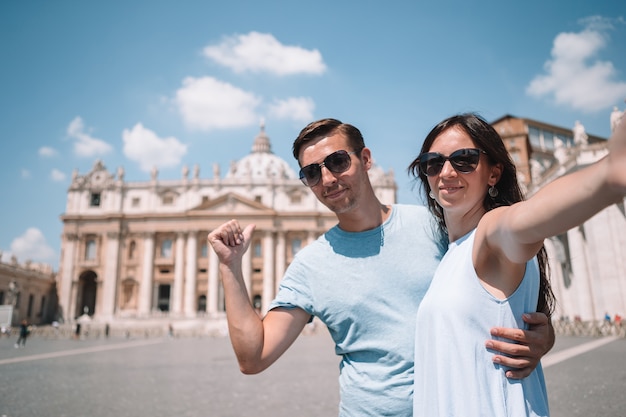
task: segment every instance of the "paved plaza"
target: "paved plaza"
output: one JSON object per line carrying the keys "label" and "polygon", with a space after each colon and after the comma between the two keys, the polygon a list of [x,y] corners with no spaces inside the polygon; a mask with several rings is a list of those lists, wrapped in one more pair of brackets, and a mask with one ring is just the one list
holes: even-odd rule
{"label": "paved plaza", "polygon": [[[0,337],[0,417],[106,417],[119,416],[136,417],[195,416],[236,417],[251,415],[258,417],[336,416],[338,399],[338,361],[328,334],[324,332],[301,336],[282,358],[268,370],[259,375],[249,376],[240,374],[228,339],[224,337],[182,338],[117,338],[85,340],[30,338],[24,348],[14,349],[15,338]],[[626,406],[626,339],[620,338],[606,339],[559,337],[556,346],[544,362],[553,417],[597,416],[623,417]]]}

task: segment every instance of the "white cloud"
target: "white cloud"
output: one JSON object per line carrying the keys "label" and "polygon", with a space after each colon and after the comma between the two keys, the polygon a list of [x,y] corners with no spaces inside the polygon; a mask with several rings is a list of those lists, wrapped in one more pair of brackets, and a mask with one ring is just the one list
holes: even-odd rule
{"label": "white cloud", "polygon": [[27,179],[31,177],[31,172],[29,170],[25,169],[21,169],[21,176],[22,178]]}
{"label": "white cloud", "polygon": [[154,167],[160,167],[162,168],[176,166],[181,162],[181,158],[187,153],[187,146],[174,137],[160,138],[152,131],[145,128],[141,123],[137,123],[131,130],[124,129],[123,133],[124,149],[125,156],[131,160],[139,163],[141,170],[148,172]]}
{"label": "white cloud", "polygon": [[77,156],[82,157],[92,157],[107,154],[113,150],[112,146],[103,140],[92,137],[89,132],[85,132],[85,127],[81,117],[77,117],[71,121],[67,129],[67,133],[69,137],[75,140],[74,145],[74,151]]}
{"label": "white cloud", "polygon": [[1,261],[5,263],[9,263],[11,261],[12,253],[10,252],[2,251],[0,255],[0,261]]}
{"label": "white cloud", "polygon": [[213,129],[223,129],[246,126],[255,123],[259,118],[255,112],[262,100],[253,94],[211,77],[198,78],[188,77],[183,80],[183,85],[176,93],[174,101],[186,125],[191,129],[205,131]]}
{"label": "white cloud", "polygon": [[55,259],[56,255],[53,249],[48,245],[42,232],[36,228],[32,227],[27,229],[24,234],[14,239],[11,244],[11,252],[20,260],[45,261],[50,261]]}
{"label": "white cloud", "polygon": [[204,55],[220,64],[229,68],[238,73],[247,72],[267,72],[281,76],[295,74],[313,74],[318,75],[323,73],[327,70],[319,50],[309,50],[296,46],[288,46],[281,44],[273,35],[254,32],[244,35],[236,35],[226,38],[219,44],[205,47],[203,51]]}
{"label": "white cloud", "polygon": [[279,119],[291,119],[296,121],[307,122],[311,121],[313,118],[313,112],[315,108],[315,103],[311,98],[305,97],[293,97],[282,100],[275,100],[269,107],[269,114]]}
{"label": "white cloud", "polygon": [[51,172],[50,177],[53,181],[57,182],[61,182],[65,180],[66,178],[66,174],[61,171],[57,169],[53,169]]}
{"label": "white cloud", "polygon": [[38,154],[42,157],[53,157],[57,155],[58,153],[55,149],[50,147],[45,146],[40,148],[39,147]]}
{"label": "white cloud", "polygon": [[611,62],[598,60],[597,55],[606,45],[608,39],[605,35],[605,30],[610,27],[610,21],[595,17],[584,21],[586,28],[578,33],[560,33],[555,39],[551,53],[552,59],[547,61],[544,65],[546,73],[536,76],[526,88],[526,93],[537,98],[546,97],[551,97],[557,104],[570,106],[574,109],[591,112],[605,109],[622,100],[626,93],[626,82],[616,80],[617,72]]}

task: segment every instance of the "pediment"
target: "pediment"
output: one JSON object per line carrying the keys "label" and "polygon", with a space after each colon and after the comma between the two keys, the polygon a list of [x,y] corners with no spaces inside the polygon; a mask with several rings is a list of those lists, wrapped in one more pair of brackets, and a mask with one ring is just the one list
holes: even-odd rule
{"label": "pediment", "polygon": [[96,160],[92,169],[89,173],[81,176],[79,175],[77,170],[74,171],[72,175],[72,183],[70,187],[72,189],[88,189],[92,191],[101,191],[110,188],[114,185],[115,181],[114,175],[108,172],[101,160]]}
{"label": "pediment", "polygon": [[167,187],[169,188],[164,188],[157,191],[157,194],[161,197],[171,196],[172,197],[178,197],[181,195],[180,194],[176,189]]}
{"label": "pediment", "polygon": [[261,214],[271,214],[275,212],[270,208],[257,201],[249,199],[235,193],[228,193],[217,198],[207,201],[188,211],[192,213],[204,212],[219,213],[246,214],[250,213]]}

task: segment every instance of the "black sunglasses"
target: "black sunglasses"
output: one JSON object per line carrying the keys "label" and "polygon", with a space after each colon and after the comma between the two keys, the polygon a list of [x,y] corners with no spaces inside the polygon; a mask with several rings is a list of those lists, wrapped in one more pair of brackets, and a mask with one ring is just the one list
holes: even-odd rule
{"label": "black sunglasses", "polygon": [[479,149],[471,148],[467,148],[465,149],[460,149],[453,152],[447,157],[439,153],[431,152],[423,153],[418,157],[420,170],[427,176],[435,176],[440,173],[446,161],[450,161],[451,165],[457,172],[467,174],[475,171],[480,160],[480,154],[485,152]]}
{"label": "black sunglasses", "polygon": [[299,173],[299,177],[303,184],[309,187],[312,187],[318,184],[321,178],[321,168],[325,166],[330,172],[337,174],[347,171],[351,165],[351,159],[350,155],[357,153],[357,151],[348,152],[344,150],[339,150],[326,156],[322,163],[316,163],[308,165],[302,168]]}

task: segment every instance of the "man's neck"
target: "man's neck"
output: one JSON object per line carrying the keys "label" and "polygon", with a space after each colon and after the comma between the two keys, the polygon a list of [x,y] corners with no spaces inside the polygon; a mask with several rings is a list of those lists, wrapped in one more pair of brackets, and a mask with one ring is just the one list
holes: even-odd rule
{"label": "man's neck", "polygon": [[371,204],[363,208],[356,208],[347,213],[338,214],[339,226],[342,230],[349,232],[360,232],[374,229],[382,225],[390,216],[392,209],[391,205],[383,205],[377,199],[375,204]]}

